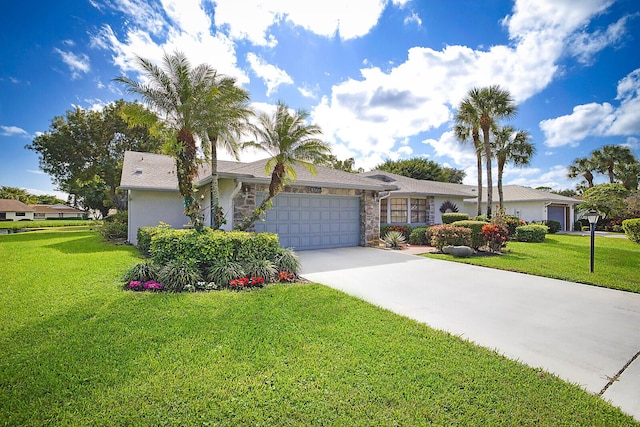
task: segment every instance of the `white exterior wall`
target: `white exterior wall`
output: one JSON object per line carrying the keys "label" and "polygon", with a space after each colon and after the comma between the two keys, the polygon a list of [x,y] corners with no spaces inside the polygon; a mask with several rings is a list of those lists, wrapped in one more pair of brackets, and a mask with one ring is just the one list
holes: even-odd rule
{"label": "white exterior wall", "polygon": [[442,224],[442,221],[440,209],[442,205],[445,201],[449,201],[457,206],[459,213],[466,213],[471,217],[475,217],[477,212],[475,202],[472,204],[464,203],[464,199],[461,197],[448,197],[438,196],[434,197],[435,213],[434,225]]}
{"label": "white exterior wall", "polygon": [[179,192],[175,191],[161,191],[129,190],[128,195],[128,241],[136,246],[137,242],[137,231],[140,227],[147,226],[156,226],[161,222],[166,223],[177,229],[182,228],[190,219],[183,214],[183,200]]}
{"label": "white exterior wall", "polygon": [[[235,180],[229,179],[219,179],[218,183],[219,191],[219,201],[220,205],[223,210],[226,223],[221,228],[222,230],[231,231],[233,228],[233,211],[232,194],[236,186]],[[201,202],[202,213],[204,217],[204,224],[210,227],[211,223],[210,184],[200,189],[198,195],[205,195]]]}
{"label": "white exterior wall", "polygon": [[33,220],[34,218],[34,212],[25,212],[25,216],[16,216],[16,212],[6,212],[6,219],[9,220],[17,221],[24,220]]}
{"label": "white exterior wall", "polygon": [[[506,214],[518,216],[518,217],[527,222],[540,222],[548,219],[547,203],[543,201],[521,201],[517,202],[504,202],[504,209]],[[570,231],[575,220],[574,209],[569,205],[564,209],[569,209],[569,223],[566,224],[566,229]],[[483,204],[483,213],[486,212],[486,201]],[[473,204],[470,203],[466,203],[467,208]],[[555,204],[555,206],[563,206],[560,204]],[[475,204],[472,205],[475,211]],[[495,213],[496,209],[494,208],[493,212]]]}

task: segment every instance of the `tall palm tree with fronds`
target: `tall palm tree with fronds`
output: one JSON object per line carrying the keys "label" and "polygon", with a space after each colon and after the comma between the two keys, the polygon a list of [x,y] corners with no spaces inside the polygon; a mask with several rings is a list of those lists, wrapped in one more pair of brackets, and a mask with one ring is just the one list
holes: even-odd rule
{"label": "tall palm tree with fronds", "polygon": [[497,182],[499,198],[499,206],[501,210],[504,208],[503,183],[503,176],[504,168],[507,163],[512,163],[517,166],[522,166],[529,165],[532,157],[535,152],[535,146],[529,142],[531,137],[526,131],[520,130],[516,131],[512,126],[506,126],[494,130],[494,138],[492,150],[496,158],[498,171],[497,176]]}
{"label": "tall palm tree with fronds", "polygon": [[164,54],[161,67],[149,60],[138,56],[137,60],[146,78],[144,82],[139,82],[123,76],[114,80],[127,86],[127,92],[140,95],[159,116],[166,128],[171,131],[170,150],[176,161],[179,189],[184,201],[184,212],[190,219],[192,225],[198,230],[203,229],[203,221],[198,200],[194,196],[193,181],[197,174],[199,163],[197,155],[197,140],[206,136],[208,118],[208,109],[218,92],[214,83],[215,69],[204,63],[193,68],[183,53],[177,51],[172,54]]}
{"label": "tall palm tree with fronds", "polygon": [[285,184],[296,180],[297,176],[295,166],[301,165],[312,173],[316,173],[315,164],[326,163],[331,152],[330,147],[318,137],[323,133],[318,126],[313,124],[307,124],[308,112],[300,109],[291,114],[287,105],[278,101],[275,113],[271,115],[263,113],[258,116],[258,125],[252,125],[252,131],[256,137],[256,141],[243,144],[243,147],[252,147],[267,153],[270,157],[265,166],[265,174],[271,174],[269,190],[260,206],[255,209],[252,216],[243,220],[236,228],[242,230],[249,228],[265,211],[271,204],[271,200],[283,190]]}
{"label": "tall palm tree with fronds", "polygon": [[572,179],[582,176],[586,182],[589,189],[594,186],[594,179],[593,172],[596,167],[593,162],[590,158],[576,158],[573,162],[568,168],[568,172],[567,176]]}
{"label": "tall palm tree with fronds", "polygon": [[595,150],[591,153],[591,158],[597,172],[603,174],[608,175],[611,184],[616,182],[615,166],[621,164],[632,164],[638,161],[637,160],[630,149],[626,147],[618,145],[607,145]]}
{"label": "tall palm tree with fronds", "polygon": [[471,103],[467,101],[462,101],[459,106],[455,118],[454,132],[456,137],[461,143],[466,143],[470,138],[474,147],[477,159],[477,215],[482,215],[482,169],[483,145],[479,135],[479,117],[476,110]]}
{"label": "tall palm tree with fronds", "polygon": [[218,171],[217,164],[217,148],[223,148],[238,159],[239,139],[249,128],[249,118],[254,114],[249,106],[250,96],[248,91],[236,86],[236,80],[230,77],[222,76],[216,76],[214,80],[217,93],[208,109],[207,130],[207,136],[203,149],[208,155],[211,167],[210,206],[211,227],[218,230],[225,222],[223,213],[219,203]]}
{"label": "tall palm tree with fronds", "polygon": [[472,88],[462,102],[462,104],[468,103],[473,109],[478,117],[478,124],[483,136],[482,144],[483,143],[488,192],[487,193],[487,217],[491,218],[492,214],[492,189],[493,185],[492,172],[492,156],[490,140],[491,127],[496,125],[500,119],[507,119],[513,117],[517,111],[517,107],[509,91],[500,87],[499,85],[492,85],[492,86],[481,88]]}

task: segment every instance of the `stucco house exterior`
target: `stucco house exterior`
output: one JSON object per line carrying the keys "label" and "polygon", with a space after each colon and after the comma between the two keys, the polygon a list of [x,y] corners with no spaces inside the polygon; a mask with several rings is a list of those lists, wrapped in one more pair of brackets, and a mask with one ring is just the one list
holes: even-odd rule
{"label": "stucco house exterior", "polygon": [[[380,216],[381,224],[396,225],[430,225],[442,223],[441,213],[455,211],[475,216],[477,212],[477,190],[476,186],[419,180],[398,175],[383,171],[375,170],[360,174],[380,182],[396,185],[398,189],[381,195],[380,200]],[[528,222],[551,220],[560,221],[562,230],[570,231],[575,220],[575,207],[582,202],[576,199],[517,185],[504,185],[503,189],[504,199],[504,210],[508,214],[517,216]],[[492,194],[495,212],[499,203],[498,191],[494,186]],[[486,212],[487,190],[485,187],[483,197],[482,211]]]}
{"label": "stucco house exterior", "polygon": [[13,221],[28,220],[34,220],[34,210],[25,204],[18,200],[12,199],[0,199],[0,220],[9,220]]}
{"label": "stucco house exterior", "polygon": [[86,218],[86,213],[82,210],[62,204],[47,205],[45,204],[28,205],[34,212],[33,219],[37,220],[46,219],[67,219]]}
{"label": "stucco house exterior", "polygon": [[[296,168],[297,179],[273,200],[273,208],[268,210],[263,221],[257,221],[253,230],[277,233],[282,246],[298,249],[309,249],[378,244],[380,224],[378,202],[380,193],[396,189],[395,185],[377,181],[358,175],[319,166],[315,176],[303,168]],[[145,226],[156,226],[160,221],[179,229],[188,223],[188,218],[183,215],[183,201],[179,192],[174,158],[165,155],[127,151],[125,154],[120,188],[128,191],[128,241],[136,245],[138,228]],[[220,203],[225,215],[226,223],[222,228],[229,231],[245,217],[249,216],[267,192],[270,179],[264,172],[266,159],[250,163],[218,161]],[[210,224],[210,199],[211,171],[209,165],[202,165],[195,180],[206,225]]]}

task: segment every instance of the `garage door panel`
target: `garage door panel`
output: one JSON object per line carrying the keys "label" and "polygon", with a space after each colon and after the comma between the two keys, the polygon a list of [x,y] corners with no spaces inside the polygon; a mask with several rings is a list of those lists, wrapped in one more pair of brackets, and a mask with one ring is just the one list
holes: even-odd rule
{"label": "garage door panel", "polygon": [[[346,196],[329,196],[298,194],[279,194],[273,201],[273,208],[267,211],[265,222],[256,223],[256,231],[266,231],[278,234],[280,242],[283,247],[292,247],[298,249],[312,249],[349,246],[357,246],[360,242],[360,202],[358,197]],[[257,202],[260,203],[264,196],[259,194]]]}

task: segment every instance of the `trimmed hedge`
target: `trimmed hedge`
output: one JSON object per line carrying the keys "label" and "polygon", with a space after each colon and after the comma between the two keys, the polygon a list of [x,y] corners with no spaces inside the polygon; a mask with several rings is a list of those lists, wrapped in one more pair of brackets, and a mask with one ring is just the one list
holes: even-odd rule
{"label": "trimmed hedge", "polygon": [[554,234],[561,230],[561,226],[562,227],[560,222],[555,220],[546,220],[542,222],[545,225],[549,228],[548,233],[550,234]]}
{"label": "trimmed hedge", "polygon": [[415,227],[411,232],[409,238],[409,243],[413,245],[427,245],[430,243],[427,237],[427,227]]}
{"label": "trimmed hedge", "polygon": [[458,213],[448,212],[450,213],[445,213],[441,214],[441,216],[443,224],[453,224],[454,222],[467,220],[469,219],[469,215],[464,213]]}
{"label": "trimmed hedge", "polygon": [[207,229],[201,233],[194,230],[177,230],[165,228],[161,228],[151,235],[150,252],[153,261],[160,265],[164,265],[173,260],[185,262],[195,262],[199,268],[204,269],[212,265],[216,262],[245,261],[253,259],[276,259],[280,249],[278,236],[271,233],[254,233],[235,231],[229,232]]}
{"label": "trimmed hedge", "polygon": [[516,227],[515,237],[517,241],[524,242],[530,242],[539,243],[544,242],[546,235],[548,231],[548,227],[544,225],[540,224],[531,224],[527,225]]}
{"label": "trimmed hedge", "polygon": [[488,224],[483,221],[464,220],[462,221],[457,221],[451,224],[451,225],[459,227],[464,227],[470,229],[472,232],[471,237],[471,241],[470,246],[476,250],[485,244],[485,241],[482,235],[482,227]]}
{"label": "trimmed hedge", "polygon": [[633,219],[627,219],[622,222],[622,228],[629,239],[637,243],[640,243],[640,218]]}

